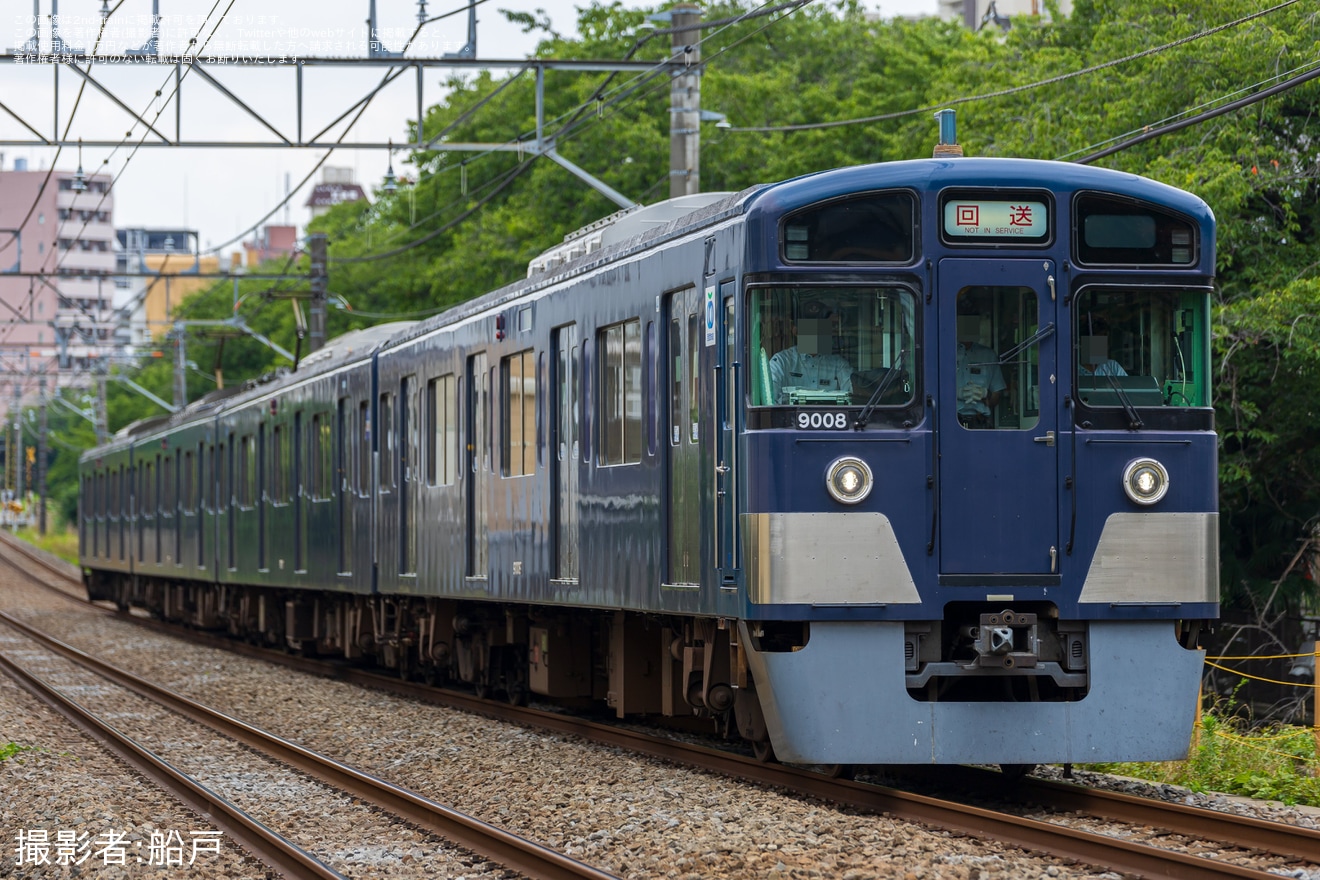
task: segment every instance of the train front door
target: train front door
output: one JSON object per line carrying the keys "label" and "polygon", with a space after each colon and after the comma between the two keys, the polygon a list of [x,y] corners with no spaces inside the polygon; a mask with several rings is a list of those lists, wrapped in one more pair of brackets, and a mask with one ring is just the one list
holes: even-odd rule
{"label": "train front door", "polygon": [[1057,576],[1061,549],[1059,520],[1058,355],[1056,268],[1049,260],[941,259],[937,293],[939,346],[937,416],[938,444],[938,505],[941,578],[947,584],[983,582],[986,575],[1028,576],[1044,583]]}

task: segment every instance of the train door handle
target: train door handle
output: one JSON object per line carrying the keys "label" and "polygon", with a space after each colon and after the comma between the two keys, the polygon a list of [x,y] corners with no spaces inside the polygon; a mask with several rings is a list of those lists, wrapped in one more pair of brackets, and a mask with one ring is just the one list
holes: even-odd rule
{"label": "train door handle", "polygon": [[730,472],[730,467],[722,463],[715,465],[715,471],[718,476],[724,476]]}
{"label": "train door handle", "polygon": [[1035,443],[1042,443],[1052,448],[1055,444],[1055,433],[1052,429],[1051,431],[1047,431],[1045,435],[1033,438]]}

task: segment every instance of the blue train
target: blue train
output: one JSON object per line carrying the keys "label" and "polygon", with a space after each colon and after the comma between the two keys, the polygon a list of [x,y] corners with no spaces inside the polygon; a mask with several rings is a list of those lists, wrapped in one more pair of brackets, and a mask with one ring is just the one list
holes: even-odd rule
{"label": "blue train", "polygon": [[177,414],[132,425],[82,459],[81,562],[91,596],[275,646],[372,661],[412,678],[457,681],[518,703],[533,695],[638,715],[704,717],[766,759],[825,764],[1003,763],[1177,759],[1188,749],[1203,659],[1197,639],[1218,617],[1216,441],[1210,397],[1209,320],[1216,246],[1213,213],[1196,196],[1134,175],[1057,162],[947,157],[838,169],[734,193],[691,197],[618,214],[572,235],[533,262],[527,278],[424,321],[350,332],[278,377],[213,394]]}

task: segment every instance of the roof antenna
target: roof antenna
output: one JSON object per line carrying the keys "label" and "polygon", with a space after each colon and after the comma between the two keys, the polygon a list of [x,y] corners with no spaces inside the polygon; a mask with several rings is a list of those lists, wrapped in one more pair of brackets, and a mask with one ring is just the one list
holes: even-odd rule
{"label": "roof antenna", "polygon": [[935,146],[933,154],[934,158],[951,157],[960,157],[964,155],[962,147],[957,143],[956,126],[956,112],[952,109],[947,108],[936,112],[935,117],[939,123],[939,140]]}

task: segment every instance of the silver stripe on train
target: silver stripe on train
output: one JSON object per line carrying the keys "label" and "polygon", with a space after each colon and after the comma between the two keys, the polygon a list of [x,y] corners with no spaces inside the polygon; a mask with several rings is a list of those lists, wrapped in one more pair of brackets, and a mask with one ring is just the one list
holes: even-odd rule
{"label": "silver stripe on train", "polygon": [[849,512],[845,513],[775,513],[743,514],[742,521],[748,592],[752,602],[764,604],[917,604],[921,600],[889,519],[882,513]]}
{"label": "silver stripe on train", "polygon": [[1218,513],[1121,512],[1112,514],[1107,519],[1079,598],[1082,603],[1218,603]]}

